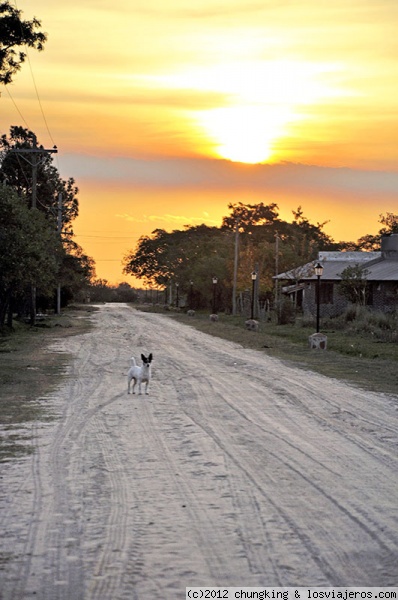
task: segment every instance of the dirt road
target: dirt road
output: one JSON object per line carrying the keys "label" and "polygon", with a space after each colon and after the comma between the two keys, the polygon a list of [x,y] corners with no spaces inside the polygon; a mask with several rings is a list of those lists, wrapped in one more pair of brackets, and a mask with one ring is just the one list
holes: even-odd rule
{"label": "dirt road", "polygon": [[[51,419],[34,423],[34,454],[2,465],[0,594],[1,600],[35,598],[54,600],[171,600],[185,598],[185,586],[390,586],[398,584],[398,398],[364,392],[333,380],[290,367],[257,352],[199,333],[164,316],[137,312],[123,305],[106,305],[92,316],[97,325],[91,332],[62,340],[52,350],[73,352],[74,360],[58,390],[45,400]],[[153,377],[149,395],[127,395],[126,375],[131,355],[154,352]]]}

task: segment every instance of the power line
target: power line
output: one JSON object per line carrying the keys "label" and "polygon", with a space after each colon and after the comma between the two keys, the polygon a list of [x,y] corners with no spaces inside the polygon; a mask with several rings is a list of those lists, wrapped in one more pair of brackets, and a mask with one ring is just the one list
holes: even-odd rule
{"label": "power line", "polygon": [[[50,139],[54,146],[56,145],[53,138],[50,130],[48,124],[44,111],[38,91],[37,85],[35,79],[31,62],[27,45],[25,45],[25,52],[31,75],[36,95],[42,116]],[[25,124],[27,125],[28,129],[31,129],[27,124],[25,120],[17,107],[16,107]],[[17,3],[17,0],[14,0],[15,9],[19,10]],[[21,34],[23,34],[22,25],[21,26]]]}
{"label": "power line", "polygon": [[[55,145],[53,149],[46,149],[41,146],[39,149],[37,146],[37,139],[34,135],[34,142],[32,148],[11,148],[9,151],[10,154],[16,154],[17,156],[21,155],[21,156],[32,168],[32,208],[36,208],[37,176],[37,170],[39,165],[43,161],[43,157],[48,154],[57,153],[57,149]],[[23,155],[31,155],[32,158],[30,159]]]}
{"label": "power line", "polygon": [[26,53],[30,70],[33,83],[35,89],[36,95],[41,112],[48,134],[53,144],[54,145],[56,144],[55,143],[49,128],[48,124],[39,95],[34,75],[29,55],[29,54],[26,48]]}
{"label": "power line", "polygon": [[30,129],[30,128],[24,117],[21,112],[9,90],[8,84],[7,86],[6,84],[5,88],[10,98],[13,103],[15,108],[19,114],[22,120],[28,129]]}

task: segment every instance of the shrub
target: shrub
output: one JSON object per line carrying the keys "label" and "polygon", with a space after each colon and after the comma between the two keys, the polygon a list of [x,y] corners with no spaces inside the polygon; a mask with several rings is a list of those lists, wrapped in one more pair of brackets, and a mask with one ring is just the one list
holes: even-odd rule
{"label": "shrub", "polygon": [[280,301],[276,304],[276,308],[277,320],[278,325],[294,324],[296,319],[296,309],[292,301],[288,298],[282,297]]}

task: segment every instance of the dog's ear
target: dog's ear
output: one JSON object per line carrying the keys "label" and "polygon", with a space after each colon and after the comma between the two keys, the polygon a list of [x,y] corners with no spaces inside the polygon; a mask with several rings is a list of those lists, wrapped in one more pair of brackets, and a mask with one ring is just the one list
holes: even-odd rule
{"label": "dog's ear", "polygon": [[147,359],[144,354],[141,354],[141,358],[144,363],[148,362],[147,361]]}
{"label": "dog's ear", "polygon": [[148,362],[152,362],[153,358],[153,356],[151,352],[148,357]]}

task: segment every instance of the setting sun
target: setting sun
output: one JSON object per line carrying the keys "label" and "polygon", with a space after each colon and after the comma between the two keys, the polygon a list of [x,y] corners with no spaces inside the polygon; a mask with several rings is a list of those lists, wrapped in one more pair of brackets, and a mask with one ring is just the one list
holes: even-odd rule
{"label": "setting sun", "polygon": [[203,0],[189,4],[180,0],[131,0],[55,3],[48,0],[17,0],[26,19],[39,18],[48,37],[44,52],[29,51],[29,60],[0,97],[3,136],[15,125],[30,128],[45,147],[58,146],[56,161],[63,178],[73,177],[79,189],[79,216],[74,225],[77,241],[96,262],[97,276],[113,282],[125,280],[121,259],[142,235],[148,235],[158,227],[169,230],[189,224],[220,224],[230,202],[276,202],[286,220],[300,204],[309,219],[327,223],[327,233],[338,239],[352,240],[377,230],[379,213],[398,211],[398,133],[396,103],[398,91],[398,48],[396,41],[398,2],[382,0],[318,2],[311,0],[288,2],[249,2],[241,0]]}
{"label": "setting sun", "polygon": [[273,143],[279,136],[283,135],[284,127],[294,117],[288,110],[274,106],[253,106],[249,105],[214,109],[205,112],[199,118],[199,122],[205,129],[214,141],[216,155],[236,162],[251,163],[265,162],[272,157]]}
{"label": "setting sun", "polygon": [[177,90],[181,93],[211,94],[216,96],[216,106],[210,108],[198,109],[190,112],[190,118],[201,130],[197,138],[207,137],[209,143],[204,145],[204,153],[238,162],[255,163],[265,162],[274,159],[274,147],[276,142],[289,134],[289,127],[293,122],[307,120],[306,108],[331,99],[343,96],[348,93],[338,86],[332,77],[341,71],[341,67],[336,64],[295,60],[277,60],[261,61],[253,60],[220,63],[206,69],[195,68],[178,73],[138,78],[147,85]]}

